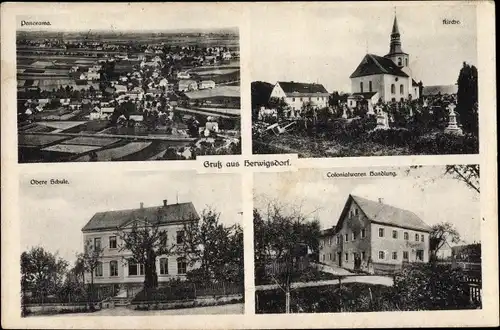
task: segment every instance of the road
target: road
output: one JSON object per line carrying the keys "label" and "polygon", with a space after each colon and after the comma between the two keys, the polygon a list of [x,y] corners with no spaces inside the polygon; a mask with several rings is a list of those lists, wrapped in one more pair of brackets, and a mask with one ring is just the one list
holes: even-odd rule
{"label": "road", "polygon": [[[342,279],[341,282],[342,284],[351,283],[362,283],[376,285],[393,286],[393,281],[392,277],[386,276],[358,275],[348,276]],[[305,282],[295,282],[291,284],[291,288],[295,288],[314,287],[332,285],[338,285],[340,281],[336,279],[334,280],[328,280]],[[264,285],[256,286],[256,291],[274,290],[280,287],[276,284],[271,284],[269,285]]]}
{"label": "road", "polygon": [[92,313],[85,313],[63,314],[50,315],[50,317],[84,316],[150,316],[173,315],[202,315],[233,314],[243,314],[244,310],[244,306],[243,302],[238,304],[229,304],[225,305],[201,307],[180,309],[160,310],[141,311],[133,310],[123,307],[118,307],[110,309],[105,309]]}

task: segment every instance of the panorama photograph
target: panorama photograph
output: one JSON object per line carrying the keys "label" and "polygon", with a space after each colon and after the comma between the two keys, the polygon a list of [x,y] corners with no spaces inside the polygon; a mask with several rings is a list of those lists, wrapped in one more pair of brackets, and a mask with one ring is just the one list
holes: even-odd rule
{"label": "panorama photograph", "polygon": [[34,31],[32,27],[17,30],[16,45],[17,83],[18,159],[20,163],[173,160],[191,160],[200,155],[240,154],[240,84],[239,39],[237,28],[203,29],[180,29],[147,31],[109,30],[46,30]]}
{"label": "panorama photograph", "polygon": [[[389,4],[366,4],[363,8],[338,4],[309,5],[299,12],[291,6],[255,8],[253,14],[252,33],[251,99],[252,105],[252,146],[254,154],[295,153],[304,158],[410,155],[477,154],[479,149],[478,134],[478,90],[476,5],[467,2],[459,5],[423,4],[415,3],[393,7]],[[283,29],[281,23],[271,18],[278,16],[297,23]]]}

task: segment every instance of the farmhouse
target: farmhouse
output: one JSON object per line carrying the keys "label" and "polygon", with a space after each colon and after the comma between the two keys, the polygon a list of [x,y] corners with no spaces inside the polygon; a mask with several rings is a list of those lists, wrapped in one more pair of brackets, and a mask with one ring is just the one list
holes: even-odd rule
{"label": "farmhouse", "polygon": [[[144,280],[144,265],[135,263],[130,260],[132,253],[122,248],[123,243],[119,235],[124,231],[130,230],[134,224],[142,226],[152,225],[154,221],[158,221],[160,230],[168,232],[168,238],[166,243],[174,247],[183,243],[185,236],[185,225],[199,221],[200,218],[192,202],[171,204],[167,204],[167,200],[163,200],[162,206],[146,207],[141,203],[139,208],[111,211],[99,212],[95,214],[82,229],[84,242],[103,249],[103,257],[94,272],[94,282],[97,286],[104,287],[119,285],[121,290],[126,290],[128,295],[139,290]],[[193,268],[188,265],[184,256],[176,254],[165,256],[159,256],[156,260],[156,266],[159,283],[174,279],[185,279],[186,272]],[[90,274],[86,274],[85,279],[89,283],[91,278]]]}
{"label": "farmhouse", "polygon": [[410,61],[409,54],[402,51],[400,35],[397,19],[395,16],[390,39],[390,49],[389,53],[382,57],[374,54],[366,54],[359,65],[350,76],[352,94],[348,99],[348,108],[354,108],[359,104],[371,107],[380,99],[385,102],[396,101],[419,98],[419,86],[413,78],[412,71],[409,64]]}
{"label": "farmhouse", "polygon": [[[375,201],[356,196],[349,195],[336,226],[328,231],[324,231],[320,239],[320,262],[343,268],[352,269],[358,268],[377,273],[391,272],[401,267],[403,262],[429,262],[429,233],[431,228],[418,217],[415,213],[386,204],[382,199]],[[359,266],[355,263],[357,259]]]}
{"label": "farmhouse", "polygon": [[323,85],[319,84],[311,83],[285,82],[281,81],[276,83],[270,95],[270,98],[274,98],[283,99],[290,108],[289,116],[294,117],[298,117],[306,104],[309,103],[316,108],[323,108],[327,106],[328,102],[329,94]]}

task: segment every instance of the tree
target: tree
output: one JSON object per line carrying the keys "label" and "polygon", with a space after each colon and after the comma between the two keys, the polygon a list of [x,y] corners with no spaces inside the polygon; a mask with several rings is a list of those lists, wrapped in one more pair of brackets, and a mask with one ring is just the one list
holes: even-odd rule
{"label": "tree", "polygon": [[210,209],[202,211],[201,222],[192,222],[184,226],[185,237],[182,244],[179,248],[186,257],[191,266],[196,264],[200,265],[198,273],[207,280],[217,282],[231,282],[238,279],[234,276],[238,276],[243,268],[243,244],[241,227],[237,226],[224,226],[219,220],[221,214],[214,210]]}
{"label": "tree", "polygon": [[432,226],[429,239],[430,257],[431,260],[436,260],[436,256],[438,251],[448,242],[455,243],[459,243],[461,240],[460,235],[453,225],[448,222],[443,222]]}
{"label": "tree", "polygon": [[62,285],[66,269],[68,265],[67,261],[47,251],[43,247],[37,246],[39,247],[33,247],[30,251],[21,253],[21,289],[23,293],[30,291],[36,296],[43,298],[55,294]]}
{"label": "tree", "polygon": [[293,280],[301,276],[306,269],[307,260],[305,257],[311,248],[315,254],[319,251],[319,221],[307,221],[306,217],[298,210],[293,210],[286,212],[283,206],[270,201],[264,218],[259,210],[254,209],[254,239],[255,255],[256,277],[257,282],[261,282],[267,276],[285,292],[285,309],[288,314],[290,311],[290,298],[291,284]]}
{"label": "tree", "polygon": [[478,132],[478,73],[477,69],[474,65],[470,65],[464,62],[459,74],[457,82],[458,87],[457,96],[457,107],[456,109],[460,117],[460,122],[465,132],[471,133],[477,136]]}
{"label": "tree", "polygon": [[285,112],[288,108],[288,106],[284,99],[284,98],[271,97],[268,103],[268,107],[271,109],[276,109],[277,115],[280,120],[284,119],[285,115]]}
{"label": "tree", "polygon": [[478,164],[474,164],[470,165],[446,165],[446,174],[454,175],[454,178],[465,183],[468,187],[472,189],[478,193],[480,193],[480,172]]}
{"label": "tree", "polygon": [[101,259],[103,255],[103,251],[102,247],[92,243],[92,239],[88,239],[85,243],[84,252],[77,256],[77,261],[78,267],[82,268],[87,272],[89,272],[91,277],[90,288],[88,292],[88,296],[89,302],[95,298],[94,293],[94,279],[95,271],[101,263]]}
{"label": "tree", "polygon": [[158,286],[156,266],[156,257],[164,255],[171,255],[175,249],[177,245],[168,243],[168,234],[166,230],[161,229],[161,220],[163,216],[162,211],[159,209],[155,215],[151,217],[144,215],[139,217],[134,220],[130,229],[122,230],[116,234],[122,242],[119,248],[120,251],[128,251],[133,255],[127,259],[127,263],[133,263],[144,266],[145,279],[144,280],[144,288],[147,293],[152,289]]}

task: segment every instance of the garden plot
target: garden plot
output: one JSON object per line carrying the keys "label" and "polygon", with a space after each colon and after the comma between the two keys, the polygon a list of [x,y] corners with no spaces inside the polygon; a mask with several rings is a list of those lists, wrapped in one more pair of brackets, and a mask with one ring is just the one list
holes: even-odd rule
{"label": "garden plot", "polygon": [[100,149],[102,147],[98,146],[74,145],[64,144],[59,144],[57,145],[56,145],[44,148],[41,150],[44,151],[61,153],[72,154],[80,154]]}
{"label": "garden plot", "polygon": [[103,147],[111,145],[120,141],[120,139],[116,138],[93,137],[92,137],[77,137],[63,142],[62,144],[77,145],[96,146]]}
{"label": "garden plot", "polygon": [[[107,161],[120,160],[125,157],[134,154],[143,150],[151,145],[151,142],[132,142],[122,146],[110,149],[103,150],[96,152],[97,156],[97,161]],[[76,159],[75,161],[89,161],[91,156],[86,155]]]}
{"label": "garden plot", "polygon": [[52,135],[48,134],[47,135],[31,134],[20,134],[18,137],[18,142],[19,146],[24,147],[42,147],[68,139],[67,137],[57,136]]}
{"label": "garden plot", "polygon": [[42,121],[38,123],[41,125],[54,128],[58,131],[62,131],[73,127],[81,125],[87,123],[83,121]]}

